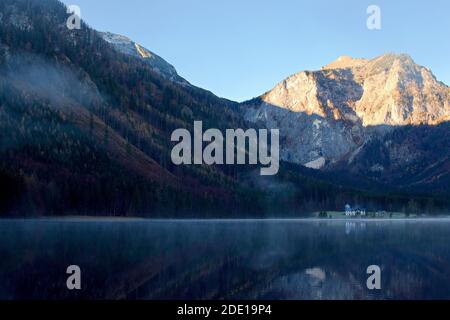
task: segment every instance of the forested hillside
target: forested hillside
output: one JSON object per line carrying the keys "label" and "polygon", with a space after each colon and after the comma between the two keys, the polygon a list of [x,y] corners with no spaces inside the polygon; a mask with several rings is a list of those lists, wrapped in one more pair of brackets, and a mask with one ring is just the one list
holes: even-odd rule
{"label": "forested hillside", "polygon": [[[178,128],[192,129],[193,120],[202,120],[205,128],[248,128],[236,103],[219,98],[210,92],[193,86],[184,86],[162,77],[143,61],[116,51],[94,30],[83,23],[81,30],[69,30],[66,26],[67,15],[65,6],[56,0],[1,0],[0,8],[0,215],[62,215],[77,214],[125,216],[129,215],[150,216],[253,216],[302,214],[307,211],[329,208],[341,208],[346,201],[356,201],[382,207],[388,204],[397,208],[404,208],[412,196],[405,195],[395,196],[374,191],[375,186],[351,185],[344,188],[341,183],[295,165],[281,164],[280,175],[269,178],[263,178],[254,174],[257,168],[250,166],[174,166],[170,159],[172,131]],[[417,201],[424,208],[429,199],[419,195]],[[439,209],[446,205],[446,201],[438,200],[433,207]]]}

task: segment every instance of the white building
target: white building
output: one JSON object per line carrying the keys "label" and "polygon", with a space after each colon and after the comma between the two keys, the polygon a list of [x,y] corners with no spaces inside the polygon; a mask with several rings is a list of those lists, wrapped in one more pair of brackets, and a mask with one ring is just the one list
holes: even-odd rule
{"label": "white building", "polygon": [[345,215],[349,217],[362,216],[366,216],[366,210],[362,208],[356,207],[357,208],[353,208],[348,204],[346,204],[345,207]]}

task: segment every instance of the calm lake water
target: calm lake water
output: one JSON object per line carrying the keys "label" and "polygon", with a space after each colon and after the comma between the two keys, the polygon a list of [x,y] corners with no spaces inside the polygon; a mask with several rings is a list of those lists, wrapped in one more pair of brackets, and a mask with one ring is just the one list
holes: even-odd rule
{"label": "calm lake water", "polygon": [[[97,299],[339,299],[450,299],[450,220],[351,221],[287,220],[252,221],[181,221],[53,219],[49,220],[0,220],[0,299],[70,299],[74,298]],[[70,291],[66,289],[66,267],[74,264],[80,266],[82,271],[82,291]],[[366,267],[374,264],[381,266],[381,290],[369,291],[366,286]]]}

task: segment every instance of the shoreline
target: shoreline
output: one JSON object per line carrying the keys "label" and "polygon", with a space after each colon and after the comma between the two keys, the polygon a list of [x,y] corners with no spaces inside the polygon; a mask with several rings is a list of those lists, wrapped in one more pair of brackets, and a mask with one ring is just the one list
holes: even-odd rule
{"label": "shoreline", "polygon": [[5,221],[19,221],[64,222],[224,222],[222,223],[231,222],[308,222],[388,222],[393,221],[398,222],[403,221],[408,222],[419,222],[446,221],[450,222],[450,215],[442,215],[444,216],[424,217],[416,217],[370,218],[362,218],[358,217],[344,218],[330,218],[308,217],[301,217],[297,218],[287,217],[257,218],[156,218],[134,217],[119,217],[85,216],[55,216],[33,217],[0,217],[0,222]]}

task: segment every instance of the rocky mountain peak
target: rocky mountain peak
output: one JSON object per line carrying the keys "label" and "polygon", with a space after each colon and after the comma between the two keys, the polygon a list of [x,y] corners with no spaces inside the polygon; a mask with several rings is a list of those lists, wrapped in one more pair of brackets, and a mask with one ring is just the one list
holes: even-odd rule
{"label": "rocky mountain peak", "polygon": [[370,60],[343,56],[317,71],[303,71],[293,75],[278,84],[271,90],[260,97],[259,103],[248,105],[245,109],[246,119],[273,128],[279,128],[285,144],[281,156],[285,160],[306,165],[331,163],[356,152],[375,135],[384,134],[398,126],[413,125],[435,125],[450,120],[450,88],[438,81],[429,69],[415,63],[409,55],[389,53]]}
{"label": "rocky mountain peak", "polygon": [[391,125],[420,124],[437,124],[448,119],[450,113],[449,88],[437,80],[429,69],[416,64],[410,56],[405,54],[394,54],[390,53],[370,60],[343,56],[318,71],[311,72],[305,71],[296,74],[279,83],[276,87],[262,96],[262,100],[271,105],[297,112],[303,112],[310,115],[315,114],[324,117],[331,117],[337,120],[344,119],[362,122],[364,126],[369,126],[386,124]]}
{"label": "rocky mountain peak", "polygon": [[322,70],[331,69],[343,69],[350,68],[359,67],[367,63],[368,61],[367,59],[359,58],[353,58],[349,56],[339,56],[335,61],[323,67],[322,66]]}
{"label": "rocky mountain peak", "polygon": [[190,85],[186,80],[179,76],[175,68],[170,64],[162,58],[144,47],[125,36],[112,33],[108,32],[99,32],[100,36],[106,41],[111,44],[113,48],[120,52],[137,58],[142,59],[148,63],[152,68],[156,72],[165,78],[183,85]]}

